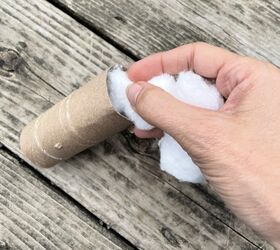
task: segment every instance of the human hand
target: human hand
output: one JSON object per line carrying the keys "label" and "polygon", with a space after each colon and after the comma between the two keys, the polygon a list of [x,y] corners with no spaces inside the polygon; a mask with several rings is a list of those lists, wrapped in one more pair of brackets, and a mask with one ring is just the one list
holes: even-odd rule
{"label": "human hand", "polygon": [[[238,55],[217,47],[202,43],[196,43],[182,46],[172,50],[153,55],[133,64],[128,71],[129,78],[137,83],[128,88],[128,97],[137,112],[149,123],[158,128],[151,131],[142,131],[135,128],[135,134],[140,137],[160,137],[163,130],[174,137],[191,156],[194,161],[201,169],[206,178],[214,187],[234,213],[246,223],[272,243],[275,247],[280,249],[280,117],[279,113],[280,101],[280,70],[271,64]],[[218,90],[227,99],[223,107],[217,111],[208,110],[192,106],[181,102],[159,88],[145,82],[152,77],[164,73],[175,74],[184,70],[192,70],[203,77],[215,79]]]}

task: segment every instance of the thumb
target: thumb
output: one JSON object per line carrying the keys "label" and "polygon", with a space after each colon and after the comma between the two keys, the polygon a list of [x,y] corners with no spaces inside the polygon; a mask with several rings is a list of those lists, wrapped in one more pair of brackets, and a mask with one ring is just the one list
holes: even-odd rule
{"label": "thumb", "polygon": [[215,126],[217,119],[216,119],[218,112],[200,108],[187,104],[177,99],[162,89],[146,82],[138,82],[140,83],[135,83],[128,87],[127,94],[129,101],[139,115],[149,123],[173,136],[185,149],[190,147],[193,143],[197,144],[200,139],[205,139],[204,137],[209,135],[209,126],[211,127]]}

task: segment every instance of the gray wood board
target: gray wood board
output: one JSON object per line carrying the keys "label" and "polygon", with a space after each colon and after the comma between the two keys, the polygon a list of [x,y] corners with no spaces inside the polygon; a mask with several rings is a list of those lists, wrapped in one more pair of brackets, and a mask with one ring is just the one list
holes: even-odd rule
{"label": "gray wood board", "polygon": [[[280,40],[280,28],[278,24],[280,19],[280,1],[263,1],[259,0],[255,1],[227,0],[222,2],[218,0],[210,1],[205,0],[191,1],[169,0],[165,1],[149,0],[134,1],[130,0],[101,0],[76,1],[70,0],[49,0],[62,7],[92,30],[97,31],[102,37],[106,37],[123,50],[136,57],[141,58],[156,52],[169,49],[187,43],[197,41],[203,41],[227,48],[238,53],[269,61],[280,66],[280,54],[279,50]],[[238,223],[211,190],[203,188],[196,188],[195,192],[184,184],[178,183],[172,179],[168,182],[187,195],[232,227],[254,241],[258,241],[249,231]],[[138,144],[133,148],[140,153]]]}
{"label": "gray wood board", "polygon": [[[216,198],[205,199],[207,191],[204,187],[187,184],[180,184],[173,179],[158,170],[157,161],[152,158],[149,150],[154,151],[154,144],[148,144],[149,148],[145,147],[146,141],[134,141],[129,135],[124,133],[116,136],[51,169],[37,169],[44,175],[74,198],[90,211],[134,244],[141,249],[185,249],[214,248],[232,248],[237,249],[254,248],[254,246],[203,208],[194,198],[207,204],[215,209]],[[1,16],[0,23],[1,36],[0,41],[1,64],[0,139],[3,144],[22,157],[18,147],[18,137],[23,126],[49,107],[100,71],[117,62],[127,63],[131,60],[103,40],[45,1],[18,0],[13,2],[6,0],[0,3]],[[240,222],[233,217],[230,223],[239,225],[241,232],[248,232]],[[254,238],[255,244],[266,244],[250,232],[249,236]],[[178,191],[178,186],[184,186]]]}
{"label": "gray wood board", "polygon": [[218,0],[168,0],[164,1],[150,0],[142,0],[138,1],[128,0],[83,0],[79,1],[71,0],[48,0],[69,10],[77,18],[93,29],[99,32],[103,37],[107,37],[120,47],[137,57],[144,57],[155,52],[172,48],[187,43],[197,41],[203,41],[224,47],[242,54],[253,56],[270,61],[279,66],[280,64],[279,38],[280,30],[279,22],[280,18],[280,2],[272,0],[250,0],[246,1],[240,0],[226,0],[222,1]]}
{"label": "gray wood board", "polygon": [[0,249],[101,249],[116,249],[134,249],[119,239],[85,212],[71,200],[64,197],[49,184],[17,160],[2,149],[0,149],[0,245]]}

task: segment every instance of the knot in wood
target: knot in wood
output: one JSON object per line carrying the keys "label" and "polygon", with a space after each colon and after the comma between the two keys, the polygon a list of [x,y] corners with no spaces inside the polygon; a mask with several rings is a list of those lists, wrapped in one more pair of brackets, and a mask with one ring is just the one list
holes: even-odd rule
{"label": "knot in wood", "polygon": [[164,238],[166,239],[168,243],[174,247],[178,248],[182,248],[180,246],[180,244],[177,240],[175,236],[171,230],[169,228],[163,227],[160,231]]}
{"label": "knot in wood", "polygon": [[22,59],[18,52],[15,51],[15,50],[4,48],[0,48],[0,69],[10,72],[12,72],[16,71],[22,62]]}

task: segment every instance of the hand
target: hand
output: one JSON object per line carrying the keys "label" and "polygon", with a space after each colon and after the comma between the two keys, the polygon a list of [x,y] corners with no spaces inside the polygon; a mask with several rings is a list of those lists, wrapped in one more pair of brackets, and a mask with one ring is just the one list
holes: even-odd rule
{"label": "hand", "polygon": [[[132,85],[128,90],[128,98],[138,113],[148,122],[159,128],[148,132],[135,129],[135,135],[142,137],[149,137],[160,136],[162,129],[174,137],[191,156],[195,162],[201,169],[207,179],[214,187],[234,213],[242,219],[255,230],[280,249],[280,70],[271,64],[235,54],[220,48],[202,43],[193,43],[165,52],[155,54],[133,64],[128,71],[129,78],[138,84]],[[164,73],[175,74],[184,70],[191,70],[204,77],[216,80],[216,85],[220,93],[227,99],[223,107],[217,111],[212,111],[195,107],[181,102],[162,90],[145,82],[154,76]]]}

